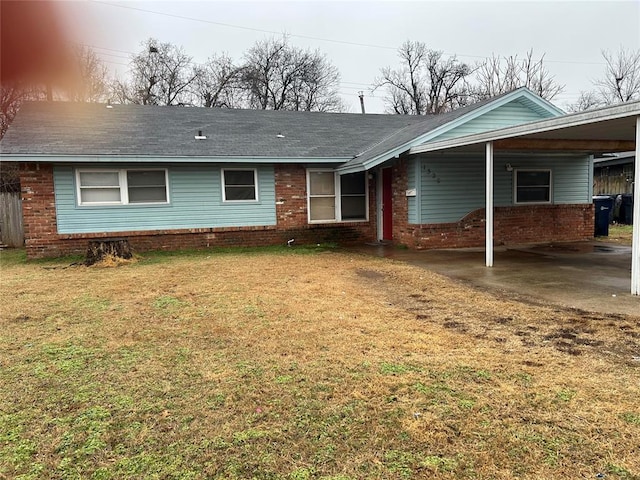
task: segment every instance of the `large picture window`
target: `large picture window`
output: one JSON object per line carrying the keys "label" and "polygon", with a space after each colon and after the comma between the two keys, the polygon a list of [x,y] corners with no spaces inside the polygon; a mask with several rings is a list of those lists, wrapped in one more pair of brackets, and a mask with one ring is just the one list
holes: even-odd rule
{"label": "large picture window", "polygon": [[224,169],[222,171],[223,195],[223,201],[258,201],[257,176],[257,171],[254,169],[240,169],[236,170]]}
{"label": "large picture window", "polygon": [[514,177],[514,192],[515,196],[514,203],[551,203],[551,170],[546,169],[544,170],[516,170]]}
{"label": "large picture window", "polygon": [[87,170],[76,170],[76,179],[79,205],[112,205],[135,204],[159,204],[168,203],[167,176],[167,170],[127,170],[123,169],[105,170]]}
{"label": "large picture window", "polygon": [[333,171],[319,170],[308,170],[308,199],[309,221],[313,223],[348,221],[358,221],[367,219],[367,195],[366,172],[360,172],[352,174],[340,175]]}

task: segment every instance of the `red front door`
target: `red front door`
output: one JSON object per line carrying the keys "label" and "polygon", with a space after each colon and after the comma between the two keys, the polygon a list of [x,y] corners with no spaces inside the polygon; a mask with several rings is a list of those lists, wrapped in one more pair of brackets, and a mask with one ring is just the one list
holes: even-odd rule
{"label": "red front door", "polygon": [[393,240],[393,214],[392,201],[393,197],[392,192],[392,168],[386,168],[382,170],[382,240]]}

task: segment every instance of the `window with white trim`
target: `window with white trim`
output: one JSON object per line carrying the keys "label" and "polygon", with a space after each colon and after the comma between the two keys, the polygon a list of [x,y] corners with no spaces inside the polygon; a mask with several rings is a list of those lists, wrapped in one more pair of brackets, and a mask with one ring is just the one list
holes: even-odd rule
{"label": "window with white trim", "polygon": [[222,181],[223,201],[229,202],[258,201],[258,192],[257,169],[222,169]]}
{"label": "window with white trim", "polygon": [[367,179],[365,171],[351,174],[341,175],[331,170],[307,170],[308,211],[309,223],[352,221],[358,221],[367,220]]}
{"label": "window with white trim", "polygon": [[551,169],[519,169],[514,171],[514,203],[518,204],[527,203],[551,203]]}
{"label": "window with white trim", "polygon": [[78,169],[76,173],[77,196],[79,205],[114,205],[137,204],[168,204],[168,192],[167,169],[144,170],[133,169],[129,170],[125,169]]}

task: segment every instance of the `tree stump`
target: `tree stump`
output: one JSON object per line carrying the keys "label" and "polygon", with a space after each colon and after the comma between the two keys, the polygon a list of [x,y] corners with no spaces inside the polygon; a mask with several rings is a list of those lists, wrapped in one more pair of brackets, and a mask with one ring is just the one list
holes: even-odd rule
{"label": "tree stump", "polygon": [[103,260],[106,257],[110,257],[126,259],[131,259],[133,256],[133,252],[127,239],[110,239],[90,240],[88,245],[85,262],[86,265],[92,265]]}

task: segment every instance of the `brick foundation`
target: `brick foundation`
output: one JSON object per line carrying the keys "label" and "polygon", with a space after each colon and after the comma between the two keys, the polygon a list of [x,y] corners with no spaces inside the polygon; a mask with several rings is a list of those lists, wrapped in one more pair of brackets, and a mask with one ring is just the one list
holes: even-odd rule
{"label": "brick foundation", "polygon": [[20,173],[22,189],[25,238],[27,257],[31,259],[85,253],[89,240],[103,238],[127,238],[135,252],[153,250],[172,250],[184,248],[202,248],[222,246],[253,246],[286,244],[287,240],[294,238],[296,244],[337,243],[343,245],[355,244],[375,239],[375,182],[370,181],[370,220],[366,222],[354,222],[335,224],[317,224],[311,225],[307,224],[306,169],[300,165],[275,165],[276,226],[222,228],[218,227],[193,229],[71,234],[58,234],[57,229],[52,164],[21,164]]}

